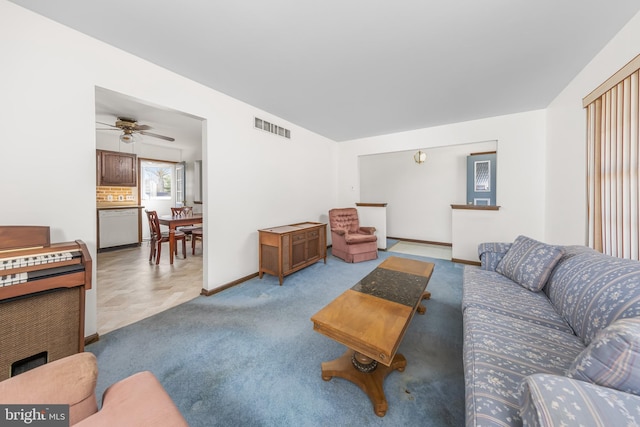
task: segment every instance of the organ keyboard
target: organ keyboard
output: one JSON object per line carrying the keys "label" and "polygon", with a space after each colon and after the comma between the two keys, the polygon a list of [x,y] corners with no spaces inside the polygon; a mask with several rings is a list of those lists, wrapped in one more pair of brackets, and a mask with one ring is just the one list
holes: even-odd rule
{"label": "organ keyboard", "polygon": [[[91,288],[91,257],[85,244],[81,241],[49,244],[49,227],[27,226],[0,226],[0,301],[5,299],[55,288],[66,287],[84,286],[85,290]],[[24,242],[29,246],[21,247],[19,242]],[[42,229],[46,229],[46,234]]]}

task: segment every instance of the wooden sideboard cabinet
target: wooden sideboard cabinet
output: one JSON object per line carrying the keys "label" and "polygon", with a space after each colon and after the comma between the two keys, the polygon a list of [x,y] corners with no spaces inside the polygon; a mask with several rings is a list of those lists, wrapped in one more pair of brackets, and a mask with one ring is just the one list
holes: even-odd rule
{"label": "wooden sideboard cabinet", "polygon": [[264,272],[278,277],[281,286],[284,277],[322,259],[326,262],[326,223],[305,222],[301,223],[281,226],[259,230],[259,277],[262,279]]}

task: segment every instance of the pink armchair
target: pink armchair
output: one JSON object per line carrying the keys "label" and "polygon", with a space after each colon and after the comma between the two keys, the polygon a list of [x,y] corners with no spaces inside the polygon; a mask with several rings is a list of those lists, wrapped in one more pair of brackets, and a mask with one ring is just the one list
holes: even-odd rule
{"label": "pink armchair", "polygon": [[329,210],[329,217],[332,241],[332,254],[337,257],[351,263],[364,261],[378,258],[376,231],[375,227],[360,227],[359,222],[358,213],[356,208],[338,208]]}
{"label": "pink armchair", "polygon": [[97,427],[126,426],[187,427],[187,423],[170,397],[153,374],[147,371],[137,373],[113,384],[103,393],[102,406],[98,411],[95,390],[98,372],[96,357],[92,353],[84,352],[50,362],[0,382],[0,404],[69,404],[69,425],[79,427],[92,426]]}

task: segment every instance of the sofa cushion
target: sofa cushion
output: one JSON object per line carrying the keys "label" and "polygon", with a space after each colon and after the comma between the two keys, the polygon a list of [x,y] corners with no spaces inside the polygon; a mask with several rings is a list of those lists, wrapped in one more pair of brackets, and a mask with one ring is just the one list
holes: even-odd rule
{"label": "sofa cushion", "polygon": [[564,251],[562,247],[550,245],[540,242],[525,236],[518,236],[505,255],[496,266],[496,271],[511,279],[522,286],[531,291],[538,292],[544,287],[550,275],[553,268],[563,255]]}
{"label": "sofa cushion", "polygon": [[552,303],[560,314],[570,325],[587,346],[598,332],[618,319],[640,316],[640,262],[631,260],[617,258],[592,251],[575,255],[559,264],[554,270],[547,286],[547,293]]}
{"label": "sofa cushion", "polygon": [[493,425],[517,425],[519,420],[519,387],[524,377],[537,373],[552,373],[560,375],[564,374],[575,358],[585,347],[577,336],[475,307],[467,307],[463,314],[463,330],[464,334],[463,351],[466,405],[467,411],[466,418],[468,426]]}
{"label": "sofa cushion", "polygon": [[525,378],[522,385],[521,402],[521,411],[522,425],[527,427],[540,426],[548,427],[555,426],[636,426],[640,425],[640,397],[569,378],[546,374],[535,374]]}
{"label": "sofa cushion", "polygon": [[640,317],[618,320],[606,328],[600,331],[585,350],[580,353],[567,372],[568,377],[591,382],[600,385],[626,392],[640,395]]}
{"label": "sofa cushion", "polygon": [[572,334],[573,331],[566,321],[555,310],[544,293],[540,292],[532,292],[520,286],[511,280],[495,272],[483,270],[478,267],[466,265],[464,271],[464,283],[462,303],[463,311],[468,307],[476,307],[485,309],[492,312]]}

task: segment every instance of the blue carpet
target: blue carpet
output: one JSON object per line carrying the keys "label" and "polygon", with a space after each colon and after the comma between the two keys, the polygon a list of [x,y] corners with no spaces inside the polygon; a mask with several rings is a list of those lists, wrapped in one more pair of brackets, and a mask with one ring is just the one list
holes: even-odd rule
{"label": "blue carpet", "polygon": [[[319,262],[285,278],[283,286],[279,286],[277,278],[267,275],[260,279],[256,278],[209,297],[201,297],[134,324],[101,336],[99,341],[85,348],[97,355],[99,368],[97,392],[99,399],[107,386],[138,371],[149,370],[156,375],[191,426],[373,426],[382,425],[459,426],[464,424],[464,390],[462,360],[462,319],[460,308],[462,281],[462,266],[443,260],[380,252],[380,259],[350,265],[330,255],[326,265]],[[384,418],[375,415],[369,398],[355,384],[340,378],[322,381],[320,363],[340,357],[345,350],[344,346],[314,331],[310,317],[345,290],[351,287],[386,258],[393,255],[433,262],[436,266],[428,287],[432,294],[431,300],[425,301],[427,313],[413,318],[399,350],[408,360],[405,372],[394,371],[387,377],[384,387],[389,409]]]}

